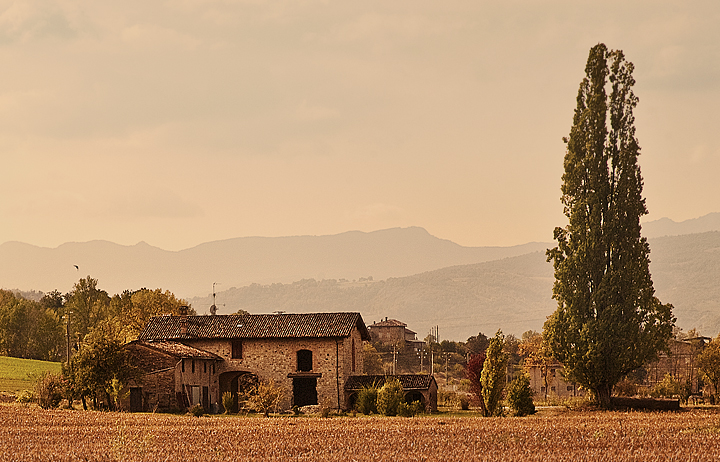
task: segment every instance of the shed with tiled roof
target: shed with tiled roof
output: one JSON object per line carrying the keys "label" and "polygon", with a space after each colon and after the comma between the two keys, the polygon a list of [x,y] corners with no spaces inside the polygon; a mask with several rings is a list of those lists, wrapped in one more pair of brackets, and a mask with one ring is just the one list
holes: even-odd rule
{"label": "shed with tiled roof", "polygon": [[352,376],[346,381],[344,389],[346,396],[348,402],[354,403],[357,393],[364,388],[381,388],[387,381],[397,379],[403,387],[406,402],[420,401],[425,407],[427,411],[437,411],[437,393],[438,387],[433,375],[427,374],[401,374],[399,375],[372,375]]}

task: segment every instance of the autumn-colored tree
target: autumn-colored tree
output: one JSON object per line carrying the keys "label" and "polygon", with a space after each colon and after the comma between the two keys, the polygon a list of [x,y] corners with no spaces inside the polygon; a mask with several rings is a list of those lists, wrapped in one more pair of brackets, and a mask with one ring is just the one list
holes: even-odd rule
{"label": "autumn-colored tree", "polygon": [[529,331],[523,334],[523,340],[519,346],[519,353],[526,368],[537,367],[543,380],[544,386],[544,398],[547,402],[547,398],[549,387],[549,375],[551,367],[556,366],[557,362],[552,356],[549,348],[545,340],[542,335],[534,331]]}
{"label": "autumn-colored tree", "polygon": [[284,397],[285,393],[284,389],[273,381],[259,381],[250,393],[247,402],[248,406],[257,412],[262,412],[265,417],[268,417],[271,410],[277,407]]}
{"label": "autumn-colored tree", "polygon": [[486,356],[484,351],[482,352],[471,356],[466,366],[465,374],[470,383],[470,391],[476,398],[484,415],[488,414],[487,413],[482,391],[482,384],[481,380],[482,372],[485,362]]}
{"label": "autumn-colored tree", "polygon": [[[123,327],[123,333],[126,341],[134,340],[145,327],[152,317],[166,314],[175,315],[180,315],[180,307],[189,305],[185,300],[176,298],[174,294],[167,290],[157,289],[152,290],[144,288],[134,292],[126,291],[119,295],[113,296],[111,302],[111,311],[113,315],[119,318]],[[194,315],[195,311],[191,309],[189,314]]]}

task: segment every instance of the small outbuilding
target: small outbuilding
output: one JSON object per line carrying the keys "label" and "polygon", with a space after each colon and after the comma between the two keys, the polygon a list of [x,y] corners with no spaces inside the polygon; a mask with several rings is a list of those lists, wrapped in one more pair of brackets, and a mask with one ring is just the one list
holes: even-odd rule
{"label": "small outbuilding", "polygon": [[397,379],[402,385],[406,403],[417,401],[421,402],[427,412],[432,412],[437,411],[437,395],[438,387],[433,375],[426,374],[404,374],[402,375],[374,375],[350,376],[345,384],[344,390],[345,396],[345,401],[351,409],[356,402],[359,391],[364,388],[373,387],[381,388],[387,380]]}

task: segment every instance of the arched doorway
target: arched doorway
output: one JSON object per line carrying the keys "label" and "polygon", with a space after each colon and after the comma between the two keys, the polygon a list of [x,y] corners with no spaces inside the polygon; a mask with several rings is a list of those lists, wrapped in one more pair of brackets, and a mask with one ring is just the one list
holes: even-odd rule
{"label": "arched doorway", "polygon": [[416,401],[420,402],[423,406],[424,408],[426,405],[425,398],[422,392],[418,391],[410,391],[405,394],[405,401],[408,405],[409,404]]}
{"label": "arched doorway", "polygon": [[247,393],[258,384],[258,377],[254,374],[244,371],[222,372],[219,377],[219,384],[221,403],[222,405],[222,395],[227,392],[232,393],[233,399],[233,403],[232,408],[227,411],[231,413],[236,413],[238,410],[239,395]]}

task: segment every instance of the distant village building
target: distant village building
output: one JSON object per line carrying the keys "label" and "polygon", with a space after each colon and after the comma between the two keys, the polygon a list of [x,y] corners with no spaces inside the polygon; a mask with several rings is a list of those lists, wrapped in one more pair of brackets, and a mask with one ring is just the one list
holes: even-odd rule
{"label": "distant village building", "polygon": [[711,339],[708,337],[699,337],[680,339],[670,339],[668,342],[668,352],[660,352],[658,360],[651,363],[645,367],[646,374],[644,386],[651,387],[662,381],[666,375],[670,375],[676,380],[681,382],[690,384],[690,393],[694,394],[698,394],[702,392],[702,388],[696,363],[697,356]]}
{"label": "distant village building", "polygon": [[415,350],[421,349],[425,342],[417,339],[417,333],[407,328],[407,324],[394,319],[389,319],[386,317],[384,321],[378,322],[368,326],[372,341],[386,345],[393,345],[399,348],[409,348]]}
{"label": "distant village building", "polygon": [[541,365],[533,364],[524,366],[530,378],[530,388],[533,390],[535,399],[540,400],[550,397],[565,398],[585,395],[585,390],[575,383],[567,380],[563,375],[563,365],[556,361],[546,365]]}
{"label": "distant village building", "polygon": [[[698,368],[696,364],[697,356],[711,339],[707,337],[694,337],[681,340],[672,338],[668,342],[668,351],[659,353],[658,360],[649,363],[640,370],[640,385],[648,389],[663,381],[667,374],[677,381],[691,385],[689,389],[691,394],[698,395],[702,393],[702,383],[699,379]],[[551,365],[525,365],[530,377],[530,385],[534,392],[536,398],[553,397],[565,398],[575,396],[583,396],[586,391],[574,383],[566,381],[562,373],[563,365],[555,360]],[[544,381],[547,373],[547,385]]]}
{"label": "distant village building", "polygon": [[152,318],[137,340],[125,346],[145,375],[138,381],[131,383],[128,406],[132,411],[179,408],[200,404],[208,411],[220,411],[221,396],[226,392],[234,394],[236,406],[238,394],[248,390],[259,380],[274,382],[287,390],[280,409],[329,402],[338,408],[346,409],[348,404],[345,398],[344,387],[349,377],[363,374],[363,341],[370,341],[370,335],[359,313],[311,313],[301,314],[191,316],[163,316]]}

